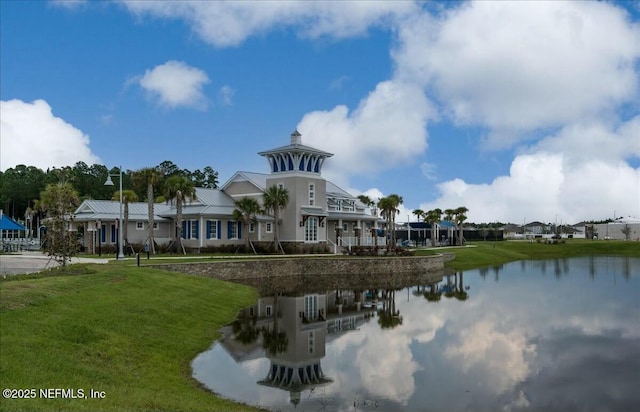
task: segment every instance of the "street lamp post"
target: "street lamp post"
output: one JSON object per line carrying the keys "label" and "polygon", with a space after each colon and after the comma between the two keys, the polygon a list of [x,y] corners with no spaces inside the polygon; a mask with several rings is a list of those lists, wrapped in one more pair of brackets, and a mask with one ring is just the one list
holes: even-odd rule
{"label": "street lamp post", "polygon": [[118,235],[118,254],[117,259],[121,260],[125,258],[123,251],[123,236],[122,232],[123,226],[123,202],[122,179],[123,181],[122,172],[122,168],[120,165],[119,170],[119,174],[108,174],[107,179],[104,184],[106,186],[113,186],[114,184],[111,178],[113,176],[119,176],[119,212]]}

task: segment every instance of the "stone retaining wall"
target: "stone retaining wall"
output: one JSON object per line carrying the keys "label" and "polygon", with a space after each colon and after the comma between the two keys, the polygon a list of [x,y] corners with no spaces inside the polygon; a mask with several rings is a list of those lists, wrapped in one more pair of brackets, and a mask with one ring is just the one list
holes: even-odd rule
{"label": "stone retaining wall", "polygon": [[360,257],[354,258],[306,257],[270,258],[223,261],[184,263],[169,263],[150,266],[155,268],[249,284],[257,287],[262,290],[283,287],[300,288],[306,285],[314,289],[321,286],[326,288],[341,287],[350,287],[350,283],[359,284],[366,279],[368,283],[379,281],[387,285],[403,285],[407,282],[412,282],[422,278],[431,278],[433,274],[441,276],[444,272],[444,263],[454,258],[453,254],[446,253],[441,255],[413,257]]}

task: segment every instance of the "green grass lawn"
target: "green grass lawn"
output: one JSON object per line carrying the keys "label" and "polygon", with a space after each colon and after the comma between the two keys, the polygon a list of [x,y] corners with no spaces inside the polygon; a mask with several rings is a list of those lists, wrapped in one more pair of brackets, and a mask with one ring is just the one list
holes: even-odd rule
{"label": "green grass lawn", "polygon": [[194,411],[245,410],[249,408],[211,395],[191,377],[190,363],[197,354],[207,349],[219,335],[219,328],[234,319],[239,309],[253,303],[258,293],[251,288],[215,280],[149,269],[110,264],[106,265],[72,265],[74,275],[40,277],[18,280],[8,279],[0,282],[0,379],[2,388],[29,389],[64,388],[105,391],[106,399],[1,399],[0,411],[76,411]]}
{"label": "green grass lawn", "polygon": [[612,255],[640,257],[640,243],[631,241],[627,242],[621,241],[597,241],[576,239],[565,241],[567,243],[551,244],[523,241],[479,242],[470,243],[469,247],[417,250],[415,255],[426,255],[444,252],[455,253],[456,259],[447,263],[448,267],[457,270],[461,270],[491,266],[519,260],[553,259],[580,256],[603,255]]}

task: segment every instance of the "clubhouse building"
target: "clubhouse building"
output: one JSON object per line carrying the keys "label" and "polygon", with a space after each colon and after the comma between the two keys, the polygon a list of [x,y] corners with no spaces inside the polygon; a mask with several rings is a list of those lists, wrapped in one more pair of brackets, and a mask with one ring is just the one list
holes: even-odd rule
{"label": "clubhouse building", "polygon": [[[383,222],[377,215],[376,210],[364,204],[356,197],[322,177],[322,168],[326,160],[333,154],[302,144],[302,135],[296,130],[291,135],[290,144],[258,153],[267,159],[270,167],[270,174],[238,171],[218,189],[196,188],[196,197],[183,203],[182,241],[186,248],[199,249],[227,245],[244,245],[247,236],[255,244],[274,242],[275,225],[279,224],[279,239],[282,244],[297,251],[336,251],[342,246],[384,244],[385,238],[377,238],[379,225]],[[116,245],[120,202],[107,200],[86,200],[76,209],[73,228],[81,233],[82,244],[88,251],[96,251],[97,245]],[[272,216],[260,215],[248,226],[234,218],[235,202],[245,197],[255,198],[261,205],[263,193],[273,185],[288,190],[289,202],[280,214],[280,221],[276,223]],[[175,237],[177,217],[175,204],[165,204],[155,203],[154,208],[154,238],[157,244],[169,243]],[[147,240],[149,223],[147,202],[131,202],[129,206],[127,233],[128,244],[143,245]]]}

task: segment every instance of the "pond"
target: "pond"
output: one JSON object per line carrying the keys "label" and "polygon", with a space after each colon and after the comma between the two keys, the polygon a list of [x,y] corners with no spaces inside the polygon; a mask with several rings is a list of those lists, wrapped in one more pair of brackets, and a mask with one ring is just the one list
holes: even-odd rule
{"label": "pond", "polygon": [[194,377],[210,390],[227,398],[272,410],[301,411],[419,411],[430,410],[465,411],[573,410],[596,411],[640,411],[640,258],[588,257],[548,261],[522,261],[485,269],[448,274],[431,274],[401,287],[385,288],[365,284],[347,289],[330,288],[299,290],[266,290],[255,305],[242,311],[237,321],[223,329],[224,338],[196,357],[192,363]]}

